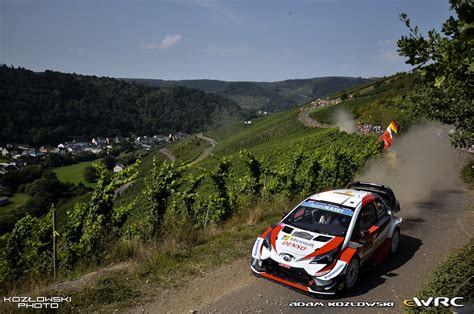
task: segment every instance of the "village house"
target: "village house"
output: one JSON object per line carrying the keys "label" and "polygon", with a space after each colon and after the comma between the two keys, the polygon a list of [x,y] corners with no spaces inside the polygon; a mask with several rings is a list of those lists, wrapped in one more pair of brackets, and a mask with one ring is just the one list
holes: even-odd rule
{"label": "village house", "polygon": [[41,153],[46,154],[50,153],[55,149],[52,146],[48,145],[44,145],[40,147],[39,150]]}
{"label": "village house", "polygon": [[126,167],[122,164],[116,164],[113,169],[113,172],[116,173],[123,171],[125,168]]}

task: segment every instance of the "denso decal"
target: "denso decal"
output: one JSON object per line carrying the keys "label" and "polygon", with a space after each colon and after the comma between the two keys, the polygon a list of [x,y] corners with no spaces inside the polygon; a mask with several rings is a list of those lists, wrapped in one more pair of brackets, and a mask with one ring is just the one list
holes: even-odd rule
{"label": "denso decal", "polygon": [[296,248],[303,251],[307,249],[307,247],[303,245],[295,243],[288,241],[283,241],[282,244],[283,245],[290,247]]}
{"label": "denso decal", "polygon": [[305,241],[294,237],[290,235],[284,235],[281,239],[281,240],[288,241],[304,245],[304,246],[308,246],[312,248],[313,248],[315,244],[310,242]]}

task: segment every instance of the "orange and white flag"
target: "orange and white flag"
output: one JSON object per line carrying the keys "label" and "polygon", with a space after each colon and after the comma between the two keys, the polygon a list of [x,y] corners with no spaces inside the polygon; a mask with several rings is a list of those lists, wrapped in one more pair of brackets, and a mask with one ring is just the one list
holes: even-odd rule
{"label": "orange and white flag", "polygon": [[393,140],[393,133],[398,133],[398,130],[399,128],[395,121],[392,120],[387,128],[382,135],[379,140],[383,142],[384,144],[384,149],[388,149],[391,145]]}

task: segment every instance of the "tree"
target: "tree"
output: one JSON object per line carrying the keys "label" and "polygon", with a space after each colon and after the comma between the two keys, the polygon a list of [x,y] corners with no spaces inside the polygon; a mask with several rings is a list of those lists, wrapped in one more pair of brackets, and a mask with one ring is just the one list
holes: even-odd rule
{"label": "tree", "polygon": [[95,167],[91,166],[87,166],[84,170],[84,174],[83,175],[85,180],[90,183],[93,183],[97,181],[99,177],[99,175]]}
{"label": "tree", "polygon": [[399,17],[409,29],[409,35],[400,37],[398,44],[400,55],[408,58],[407,63],[414,66],[420,74],[420,78],[414,93],[411,97],[417,109],[431,119],[435,119],[445,124],[452,124],[455,128],[455,132],[452,137],[453,144],[457,147],[471,147],[474,143],[474,104],[473,99],[474,45],[474,2],[467,0],[450,0],[451,8],[456,12],[457,17],[452,16],[443,23],[441,33],[433,29],[427,32],[426,37],[420,33],[417,26],[413,27],[410,20],[406,14],[402,13]]}
{"label": "tree", "polygon": [[114,167],[117,161],[115,157],[113,155],[107,154],[102,160],[102,162],[104,165],[108,170],[112,170]]}

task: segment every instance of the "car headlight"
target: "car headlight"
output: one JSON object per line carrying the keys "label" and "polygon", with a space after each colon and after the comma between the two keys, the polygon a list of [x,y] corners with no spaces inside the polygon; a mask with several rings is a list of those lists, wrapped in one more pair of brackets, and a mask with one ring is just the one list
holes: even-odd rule
{"label": "car headlight", "polygon": [[314,257],[310,262],[310,264],[314,264],[318,263],[323,264],[332,264],[338,257],[340,252],[340,248],[336,248],[322,255]]}

